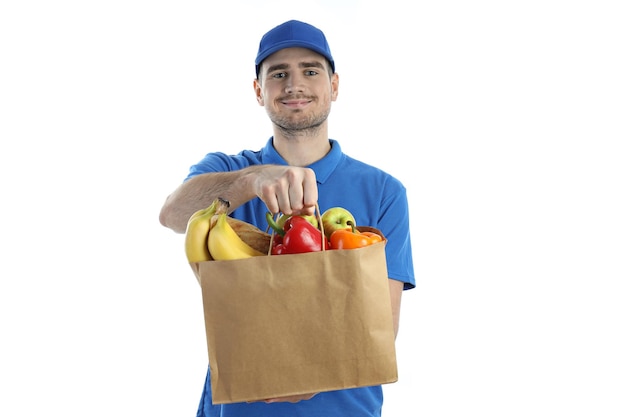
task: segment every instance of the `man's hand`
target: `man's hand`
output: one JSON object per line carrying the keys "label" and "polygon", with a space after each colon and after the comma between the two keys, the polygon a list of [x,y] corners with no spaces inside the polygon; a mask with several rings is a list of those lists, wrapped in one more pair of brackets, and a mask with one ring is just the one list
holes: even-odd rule
{"label": "man's hand", "polygon": [[265,203],[269,211],[275,214],[281,212],[287,215],[313,215],[318,198],[317,182],[314,171],[309,168],[276,165],[272,166],[265,166],[255,171],[253,184],[256,195]]}

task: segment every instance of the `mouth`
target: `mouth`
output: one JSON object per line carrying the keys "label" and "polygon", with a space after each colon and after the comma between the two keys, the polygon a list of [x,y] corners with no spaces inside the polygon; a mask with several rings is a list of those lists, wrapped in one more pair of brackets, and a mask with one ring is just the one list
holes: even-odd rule
{"label": "mouth", "polygon": [[308,106],[308,105],[314,100],[310,99],[298,98],[300,99],[286,99],[280,100],[281,104],[289,108],[298,109]]}

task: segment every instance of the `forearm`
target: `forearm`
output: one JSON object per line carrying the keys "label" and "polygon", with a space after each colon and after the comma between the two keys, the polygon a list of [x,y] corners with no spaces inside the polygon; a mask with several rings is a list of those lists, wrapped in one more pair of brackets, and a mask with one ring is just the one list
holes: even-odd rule
{"label": "forearm", "polygon": [[179,186],[167,199],[161,210],[159,218],[162,225],[171,229],[178,233],[184,233],[189,218],[196,211],[207,207],[218,197],[229,200],[231,212],[253,198],[258,197],[264,202],[271,213],[282,212],[286,214],[313,214],[318,197],[316,177],[314,171],[309,168],[279,165],[255,165],[236,171],[202,174],[192,178]]}
{"label": "forearm", "polygon": [[187,221],[195,211],[208,207],[216,198],[220,197],[229,201],[231,211],[255,197],[253,187],[248,179],[250,172],[254,171],[256,167],[251,167],[239,171],[223,172],[202,174],[192,178],[182,184],[172,193],[168,196],[160,212],[159,219],[162,225],[169,228],[178,233],[185,233]]}

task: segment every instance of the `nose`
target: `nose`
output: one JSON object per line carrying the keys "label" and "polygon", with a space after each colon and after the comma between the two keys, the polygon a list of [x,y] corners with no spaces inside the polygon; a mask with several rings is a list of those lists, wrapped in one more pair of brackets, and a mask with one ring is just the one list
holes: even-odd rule
{"label": "nose", "polygon": [[288,78],[285,87],[285,92],[291,94],[298,92],[302,92],[304,89],[304,75],[296,73],[292,73]]}

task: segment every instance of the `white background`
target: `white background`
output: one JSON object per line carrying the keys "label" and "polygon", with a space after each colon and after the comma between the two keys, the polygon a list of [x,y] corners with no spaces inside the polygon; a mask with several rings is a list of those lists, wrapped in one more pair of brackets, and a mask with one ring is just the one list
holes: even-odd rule
{"label": "white background", "polygon": [[398,347],[400,380],[386,387],[386,417],[493,416],[625,416],[626,176],[624,142],[626,138],[626,16],[616,1],[314,1],[61,1],[4,1],[0,7],[0,161],[2,241],[0,269],[0,416],[195,416],[206,370],[206,350],[199,288],[184,258],[182,238],[158,224],[158,212],[165,198],[185,177],[188,167],[210,151],[235,152],[262,147],[272,131],[263,108],[257,105],[252,91],[253,61],[261,34],[285,20],[297,17],[321,27],[329,38],[341,79],[340,93],[330,118],[331,136],[341,141],[344,152],[386,169],[404,182],[409,192],[417,288],[405,293]]}

